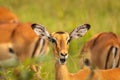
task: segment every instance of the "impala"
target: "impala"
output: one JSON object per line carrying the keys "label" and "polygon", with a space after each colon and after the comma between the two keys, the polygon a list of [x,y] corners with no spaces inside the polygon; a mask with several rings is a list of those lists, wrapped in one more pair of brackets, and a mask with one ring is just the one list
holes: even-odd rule
{"label": "impala", "polygon": [[49,33],[46,29],[46,28],[42,26],[37,24],[33,24],[32,27],[32,28],[36,33],[37,35],[41,37],[41,36],[47,39],[51,42],[52,42],[53,53],[55,61],[55,67],[56,75],[55,73],[56,80],[85,80],[90,78],[92,80],[120,80],[120,68],[116,69],[102,70],[96,70],[92,72],[90,69],[85,69],[78,71],[80,72],[74,73],[70,73],[67,68],[66,63],[66,61],[68,57],[68,47],[69,47],[68,45],[70,41],[74,38],[78,38],[83,36],[87,31],[89,28],[90,30],[90,26],[89,24],[85,24],[80,26],[75,29],[69,34],[66,32],[61,32],[63,31],[58,32],[54,32],[50,34]]}
{"label": "impala", "polygon": [[19,21],[17,16],[12,12],[8,9],[4,7],[0,7],[0,23],[15,23]]}
{"label": "impala", "polygon": [[118,36],[119,44],[120,42],[120,36]]}
{"label": "impala", "polygon": [[41,38],[37,36],[36,36],[35,32],[31,29],[31,23],[7,23],[5,24],[1,24],[0,27],[0,37],[1,35],[0,42],[0,63],[4,63],[3,62],[5,63],[7,60],[7,62],[12,60],[22,62],[29,58],[36,57],[43,54],[44,52],[45,54],[48,49],[48,43],[47,39]]}
{"label": "impala", "polygon": [[[81,51],[81,54],[79,54],[85,57],[83,58],[81,58],[80,61],[81,62],[84,62],[87,58],[88,60],[90,64],[90,65],[98,67],[100,69],[106,69],[118,67],[120,66],[120,44],[118,38],[116,34],[112,32],[105,32],[101,33],[95,36],[87,42],[86,42]],[[84,63],[80,63],[82,64]],[[82,66],[84,65],[80,65]]]}

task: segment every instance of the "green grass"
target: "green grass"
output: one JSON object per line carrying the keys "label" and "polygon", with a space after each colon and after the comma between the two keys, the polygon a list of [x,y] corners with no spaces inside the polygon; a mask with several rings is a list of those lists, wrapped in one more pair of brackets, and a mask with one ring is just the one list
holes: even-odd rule
{"label": "green grass", "polygon": [[[119,0],[0,0],[0,5],[3,6],[7,7],[13,11],[19,18],[21,22],[29,22],[38,23],[43,25],[46,26],[49,32],[57,31],[59,30],[71,32],[75,27],[85,23],[87,23],[91,24],[91,28],[89,32],[82,38],[74,40],[71,42],[69,52],[70,55],[68,61],[68,65],[67,63],[70,72],[77,72],[79,69],[79,53],[81,48],[86,41],[96,33],[105,32],[111,31],[117,33],[119,36],[120,34],[120,9]],[[55,76],[54,69],[54,63],[52,55],[52,51],[51,50],[47,56],[46,54],[45,60],[42,61],[42,74],[43,80],[54,80],[54,74]],[[13,80],[13,78],[9,79],[7,80]],[[9,75],[10,77],[12,76],[10,75]],[[41,61],[41,56],[40,59]]]}

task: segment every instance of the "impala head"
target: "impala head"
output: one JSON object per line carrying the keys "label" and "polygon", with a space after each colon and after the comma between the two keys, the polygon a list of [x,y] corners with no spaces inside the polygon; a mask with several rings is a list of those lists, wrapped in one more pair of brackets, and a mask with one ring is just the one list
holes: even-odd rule
{"label": "impala head", "polygon": [[61,63],[59,64],[65,64],[66,62],[67,57],[68,59],[68,51],[69,45],[68,45],[73,38],[78,38],[83,36],[88,30],[89,28],[90,30],[90,25],[88,24],[84,24],[80,26],[79,26],[73,30],[70,34],[66,32],[58,31],[60,32],[54,32],[50,34],[49,33],[46,29],[46,28],[42,26],[37,24],[33,24],[32,27],[32,28],[39,37],[40,35],[40,37],[48,39],[52,44],[53,48],[54,54],[55,59]]}

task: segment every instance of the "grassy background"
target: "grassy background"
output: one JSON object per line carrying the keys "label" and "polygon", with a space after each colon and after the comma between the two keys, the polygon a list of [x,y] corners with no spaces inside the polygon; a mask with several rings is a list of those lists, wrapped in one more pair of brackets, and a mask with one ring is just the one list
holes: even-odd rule
{"label": "grassy background", "polygon": [[[119,36],[120,34],[120,9],[119,0],[0,0],[0,6],[3,6],[7,7],[16,14],[19,18],[21,22],[29,22],[38,23],[43,25],[47,27],[48,31],[51,32],[60,30],[69,32],[73,30],[75,27],[85,23],[87,23],[91,24],[91,28],[89,32],[82,38],[75,40],[72,41],[70,45],[70,50],[69,48],[70,55],[68,61],[68,65],[67,63],[70,72],[77,72],[79,69],[79,53],[81,48],[86,41],[92,36],[97,33],[102,32],[111,31],[117,33]],[[52,56],[52,52],[50,48],[50,51],[48,55],[44,56],[44,60],[42,57],[42,74],[43,80],[53,80],[54,78],[54,62]],[[7,80],[11,80],[13,79],[9,79]],[[40,59],[41,61],[41,56]]]}

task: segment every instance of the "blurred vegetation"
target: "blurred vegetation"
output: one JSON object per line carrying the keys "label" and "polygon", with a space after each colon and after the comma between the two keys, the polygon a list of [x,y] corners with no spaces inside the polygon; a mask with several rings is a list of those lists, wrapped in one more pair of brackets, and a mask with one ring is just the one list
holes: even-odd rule
{"label": "blurred vegetation", "polygon": [[[43,25],[46,26],[49,32],[57,31],[59,30],[71,32],[75,27],[85,23],[89,23],[91,26],[91,28],[89,32],[82,38],[75,40],[74,40],[71,42],[69,51],[70,53],[68,61],[68,65],[67,63],[70,72],[75,72],[79,70],[79,53],[81,48],[86,41],[96,33],[105,32],[111,31],[117,33],[119,36],[120,34],[120,7],[119,0],[0,0],[0,6],[3,6],[7,7],[15,13],[19,18],[21,22],[29,22],[38,23]],[[52,57],[52,53],[51,48],[49,54],[44,57],[44,59],[42,62],[42,67],[41,71],[42,80],[53,80],[55,75],[54,70],[54,62]],[[24,68],[20,70],[22,71],[24,75],[27,70]],[[11,70],[8,70],[6,74],[8,77],[12,75],[9,75],[9,74]],[[30,74],[27,74],[28,76],[33,74],[31,72],[27,72]],[[12,80],[13,80],[12,76],[11,79],[10,78],[6,80]],[[29,80],[28,78],[24,80]],[[41,57],[38,58],[41,60]],[[23,80],[25,79],[20,79]]]}

